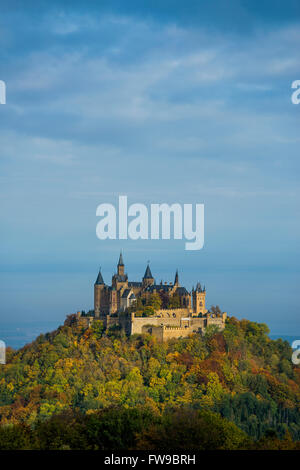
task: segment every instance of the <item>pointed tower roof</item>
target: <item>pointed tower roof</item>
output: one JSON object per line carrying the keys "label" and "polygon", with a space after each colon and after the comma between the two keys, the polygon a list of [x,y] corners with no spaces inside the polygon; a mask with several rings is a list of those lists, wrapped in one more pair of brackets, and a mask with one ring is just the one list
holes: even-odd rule
{"label": "pointed tower roof", "polygon": [[178,285],[179,283],[178,270],[177,268],[175,276],[174,285]]}
{"label": "pointed tower roof", "polygon": [[119,263],[118,261],[118,266],[124,266],[124,265],[123,259],[122,252],[120,252]]}
{"label": "pointed tower roof", "polygon": [[197,282],[196,289],[197,292],[203,292],[203,290],[201,286],[200,282]]}
{"label": "pointed tower roof", "polygon": [[146,269],[143,279],[153,279],[153,278],[150,268],[149,264],[148,262]]}
{"label": "pointed tower roof", "polygon": [[101,273],[101,269],[100,267],[99,271],[95,284],[96,285],[104,285],[104,281]]}

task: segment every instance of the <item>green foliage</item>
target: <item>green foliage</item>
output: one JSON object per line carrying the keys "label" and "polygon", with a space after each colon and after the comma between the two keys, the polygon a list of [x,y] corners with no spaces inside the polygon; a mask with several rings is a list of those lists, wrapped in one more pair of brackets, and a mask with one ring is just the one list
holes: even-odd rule
{"label": "green foliage", "polygon": [[172,309],[173,308],[180,308],[181,304],[180,303],[180,296],[175,294],[169,298],[168,308]]}
{"label": "green foliage", "polygon": [[[214,328],[208,328],[205,335],[194,334],[187,338],[173,339],[165,343],[159,343],[150,335],[137,335],[127,338],[119,327],[112,327],[105,332],[101,321],[94,321],[88,329],[76,323],[61,327],[54,332],[39,336],[37,340],[18,351],[9,351],[7,364],[0,368],[0,432],[1,448],[98,449],[154,448],[163,437],[172,436],[177,446],[187,445],[187,435],[192,436],[194,448],[210,448],[202,430],[206,430],[216,448],[240,448],[257,445],[261,448],[278,448],[282,445],[294,448],[293,440],[300,440],[300,368],[291,364],[292,350],[287,342],[269,339],[267,325],[231,318],[226,321],[226,329],[221,332]],[[149,297],[147,305],[142,304],[142,314],[155,308],[157,298]],[[176,419],[182,426],[176,425]]]}
{"label": "green foliage", "polygon": [[160,309],[162,305],[162,301],[161,298],[158,293],[154,292],[156,293],[151,294],[148,300],[147,305],[153,307],[154,311]]}
{"label": "green foliage", "polygon": [[130,312],[134,312],[136,317],[144,317],[153,316],[155,313],[155,311],[159,310],[161,307],[162,302],[160,296],[156,293],[152,293],[154,294],[150,294],[148,299],[146,299],[138,297],[134,303],[132,305],[127,311],[130,313]]}
{"label": "green foliage", "polygon": [[222,450],[227,449],[231,450],[242,449],[246,449],[251,444],[251,440],[246,434],[233,424],[216,414],[206,411],[198,411],[184,408],[179,410],[173,410],[169,411],[163,415],[158,423],[147,428],[138,436],[137,443],[137,448],[143,450],[159,450],[163,451],[194,450]]}
{"label": "green foliage", "polygon": [[11,424],[11,425],[0,426],[0,450],[28,450],[34,448],[32,436],[32,431],[31,433],[30,427],[23,424],[19,424],[15,425]]}
{"label": "green foliage", "polygon": [[99,339],[101,338],[103,334],[105,329],[103,325],[103,322],[99,320],[96,320],[92,323],[91,328],[91,329],[97,339]]}

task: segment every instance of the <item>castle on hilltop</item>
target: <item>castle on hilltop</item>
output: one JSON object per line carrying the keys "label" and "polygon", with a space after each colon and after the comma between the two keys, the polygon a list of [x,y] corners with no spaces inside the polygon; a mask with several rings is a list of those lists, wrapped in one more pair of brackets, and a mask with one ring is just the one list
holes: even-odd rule
{"label": "castle on hilltop", "polygon": [[[111,285],[106,285],[100,269],[94,287],[94,314],[89,316],[89,322],[94,319],[102,320],[105,327],[110,328],[116,326],[123,328],[128,335],[148,333],[154,336],[161,342],[171,338],[183,337],[196,332],[203,332],[208,325],[215,325],[221,329],[225,326],[226,313],[219,310],[210,313],[205,307],[206,289],[199,283],[190,292],[180,284],[177,270],[173,283],[161,282],[157,285],[153,276],[148,262],[143,279],[139,282],[129,282],[125,269],[122,253],[119,258],[116,272],[112,277]],[[78,320],[81,315],[78,311]]]}

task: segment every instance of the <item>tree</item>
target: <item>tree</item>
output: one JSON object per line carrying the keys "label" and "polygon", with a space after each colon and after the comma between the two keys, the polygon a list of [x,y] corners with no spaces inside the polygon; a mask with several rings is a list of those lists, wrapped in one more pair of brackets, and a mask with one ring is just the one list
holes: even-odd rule
{"label": "tree", "polygon": [[32,433],[29,426],[22,424],[18,424],[16,425],[10,425],[0,426],[0,450],[26,450],[31,449],[33,444],[32,439]]}
{"label": "tree", "polygon": [[172,309],[173,308],[180,308],[181,304],[179,295],[175,294],[176,295],[171,296],[169,300],[168,307],[168,308]]}
{"label": "tree", "polygon": [[246,434],[234,425],[218,415],[211,412],[197,411],[186,408],[179,410],[172,410],[163,415],[159,423],[153,424],[138,434],[137,439],[137,449],[142,450],[164,450],[168,451],[189,450],[198,450],[245,449],[252,443]]}
{"label": "tree", "polygon": [[212,313],[216,315],[218,315],[222,314],[222,312],[219,306],[218,305],[216,306],[211,306],[210,310],[211,312]]}
{"label": "tree", "polygon": [[151,294],[148,300],[147,305],[152,306],[154,310],[158,310],[160,309],[162,304],[162,300],[158,293],[154,292],[156,293]]}
{"label": "tree", "polygon": [[170,298],[168,292],[162,290],[158,292],[161,299],[161,308],[165,309],[169,307],[168,306]]}

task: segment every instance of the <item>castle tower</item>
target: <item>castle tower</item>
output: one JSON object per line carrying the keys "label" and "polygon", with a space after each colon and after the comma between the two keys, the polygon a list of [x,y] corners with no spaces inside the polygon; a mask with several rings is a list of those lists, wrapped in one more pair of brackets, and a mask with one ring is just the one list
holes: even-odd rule
{"label": "castle tower", "polygon": [[205,288],[206,287],[202,288],[200,283],[198,282],[196,286],[196,289],[192,291],[193,305],[193,313],[194,315],[198,315],[200,313],[204,314],[205,312],[206,314],[205,302],[206,292]]}
{"label": "castle tower", "polygon": [[[120,254],[118,263],[117,268],[117,273],[113,275],[112,280],[112,287],[118,291],[119,293],[119,290],[127,287],[128,285],[128,277],[125,273],[125,268],[123,260],[122,251]],[[118,298],[119,300],[119,295]]]}
{"label": "castle tower", "polygon": [[94,304],[95,318],[99,318],[102,305],[102,296],[105,285],[104,282],[101,272],[101,268],[100,267],[99,272],[97,278],[94,285]]}
{"label": "castle tower", "polygon": [[154,285],[155,281],[152,275],[149,264],[148,262],[144,276],[142,281],[143,287],[147,287],[153,285]]}
{"label": "castle tower", "polygon": [[109,314],[113,314],[117,312],[119,307],[118,302],[118,291],[114,288],[113,287],[110,291],[110,299]]}
{"label": "castle tower", "polygon": [[117,269],[117,273],[119,276],[123,276],[124,274],[124,270],[125,268],[123,260],[122,252],[120,252],[119,263],[118,261]]}

